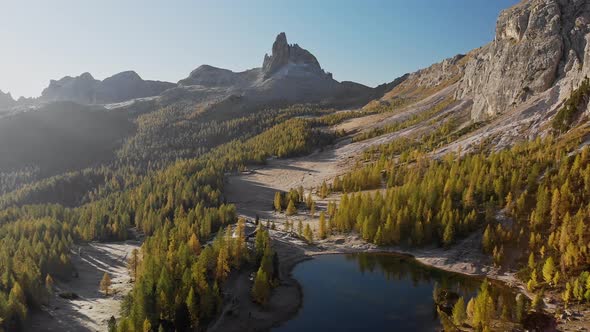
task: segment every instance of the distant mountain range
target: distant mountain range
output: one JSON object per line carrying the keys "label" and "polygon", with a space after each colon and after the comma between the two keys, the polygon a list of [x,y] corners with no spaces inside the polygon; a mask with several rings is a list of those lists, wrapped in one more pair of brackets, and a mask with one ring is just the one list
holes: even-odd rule
{"label": "distant mountain range", "polygon": [[[331,74],[323,70],[315,56],[296,44],[292,45],[288,44],[286,34],[280,32],[272,46],[272,54],[265,56],[261,67],[240,72],[236,72],[207,65],[203,65],[192,71],[189,76],[176,84],[167,82],[144,80],[134,71],[122,72],[100,81],[95,79],[89,72],[76,77],[67,76],[57,80],[51,80],[49,85],[33,103],[40,104],[58,101],[70,101],[86,105],[119,103],[139,98],[162,96],[162,103],[172,103],[182,99],[188,99],[193,103],[201,103],[208,106],[227,99],[238,100],[239,107],[271,103],[315,103],[334,104],[335,106],[362,105],[384,93],[386,84],[374,89],[354,82],[339,82],[333,79]],[[20,104],[8,94],[0,94],[0,108],[7,108]],[[26,100],[26,104],[31,104],[31,100]]]}
{"label": "distant mountain range", "polygon": [[43,90],[40,100],[44,101],[71,101],[83,104],[105,104],[122,102],[127,100],[158,95],[167,89],[174,87],[175,84],[167,82],[144,80],[134,71],[124,71],[101,81],[94,79],[90,73],[84,73],[77,77],[71,77],[67,76],[57,81],[52,80],[47,88]]}

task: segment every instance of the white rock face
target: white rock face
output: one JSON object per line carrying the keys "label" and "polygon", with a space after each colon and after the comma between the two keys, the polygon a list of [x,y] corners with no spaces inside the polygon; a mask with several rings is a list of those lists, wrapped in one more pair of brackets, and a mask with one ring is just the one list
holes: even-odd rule
{"label": "white rock face", "polygon": [[590,38],[590,2],[586,0],[527,0],[503,11],[498,19],[495,40],[487,45],[471,53],[472,57],[468,62],[456,93],[457,99],[468,99],[473,100],[472,119],[481,120],[509,110],[523,103],[532,96],[545,91],[557,84],[561,85],[563,94],[567,93],[577,86],[582,78],[590,72],[590,54],[588,46]]}

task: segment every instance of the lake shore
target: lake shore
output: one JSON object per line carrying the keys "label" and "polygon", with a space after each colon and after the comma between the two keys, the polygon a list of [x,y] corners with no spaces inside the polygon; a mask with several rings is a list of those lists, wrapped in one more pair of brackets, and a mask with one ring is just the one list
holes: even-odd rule
{"label": "lake shore", "polygon": [[[357,235],[336,235],[309,245],[293,234],[274,230],[270,230],[273,248],[279,256],[280,284],[272,290],[271,299],[266,307],[259,306],[251,300],[250,291],[252,284],[250,277],[252,270],[241,271],[233,275],[225,286],[225,293],[232,295],[225,298],[224,308],[218,319],[209,327],[208,331],[267,331],[280,326],[297,315],[302,304],[305,295],[299,282],[293,277],[292,272],[297,264],[320,255],[365,253],[387,253],[406,256],[425,266],[476,278],[488,278],[525,295],[532,300],[533,294],[528,291],[525,284],[517,279],[514,272],[503,271],[493,266],[489,258],[474,247],[481,239],[481,234],[477,232],[462,240],[449,249],[432,247],[428,248],[410,249],[398,247],[378,247],[364,241]],[[590,312],[584,311],[577,321],[567,320],[559,321],[558,331],[582,331],[590,329]],[[553,315],[556,309],[555,305],[547,304],[545,310]]]}
{"label": "lake shore", "polygon": [[293,268],[299,263],[319,255],[362,253],[388,253],[407,256],[414,259],[419,263],[429,267],[473,277],[494,279],[530,297],[513,274],[501,271],[488,264],[489,258],[472,250],[472,244],[480,240],[481,234],[474,234],[447,250],[441,248],[407,249],[395,247],[378,247],[364,241],[356,235],[337,235],[310,245],[290,233],[272,230],[271,235],[273,242],[273,248],[279,256],[280,282],[279,286],[273,289],[270,301],[266,307],[262,307],[252,302],[250,295],[251,282],[250,277],[252,270],[242,271],[232,275],[225,286],[225,292],[232,295],[225,298],[226,304],[219,318],[209,327],[208,331],[266,331],[279,326],[294,317],[298,312],[303,302],[304,295],[300,284],[292,275]]}

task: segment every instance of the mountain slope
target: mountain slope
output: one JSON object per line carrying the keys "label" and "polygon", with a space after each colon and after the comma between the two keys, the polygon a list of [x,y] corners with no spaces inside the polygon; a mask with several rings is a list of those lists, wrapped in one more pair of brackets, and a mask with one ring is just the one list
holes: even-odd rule
{"label": "mountain slope", "polygon": [[[470,122],[487,124],[480,129],[456,143],[455,147],[470,147],[486,138],[492,138],[495,143],[501,146],[511,145],[525,137],[533,137],[550,132],[552,118],[561,109],[565,102],[590,74],[590,3],[582,0],[529,0],[502,11],[498,19],[495,40],[464,55],[458,55],[413,73],[406,74],[390,84],[382,97],[371,102],[365,108],[400,101],[413,102],[433,96],[444,89],[447,96],[469,104]],[[578,106],[573,120],[582,122],[588,113],[587,103]]]}
{"label": "mountain slope", "polygon": [[35,111],[23,112],[0,119],[0,156],[0,172],[5,171],[19,170],[26,167],[39,168],[42,175],[51,175],[68,170],[79,169],[93,165],[111,158],[116,147],[122,143],[123,138],[133,131],[134,126],[123,113],[109,112],[101,108],[82,106],[69,102],[51,103]]}

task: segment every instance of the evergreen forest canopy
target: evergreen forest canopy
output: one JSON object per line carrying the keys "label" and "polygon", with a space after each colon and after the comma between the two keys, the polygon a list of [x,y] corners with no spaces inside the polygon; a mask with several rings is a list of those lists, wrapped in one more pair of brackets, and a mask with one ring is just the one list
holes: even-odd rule
{"label": "evergreen forest canopy", "polygon": [[[252,251],[247,248],[243,220],[237,220],[235,206],[224,203],[224,179],[225,173],[243,170],[247,165],[262,164],[272,155],[281,158],[307,154],[317,148],[327,146],[343,133],[331,132],[325,128],[356,116],[395,111],[395,107],[360,113],[338,112],[305,106],[295,106],[285,109],[271,109],[216,124],[212,123],[201,134],[204,140],[227,140],[205,151],[191,151],[199,157],[174,160],[171,154],[161,156],[161,166],[147,165],[125,148],[132,146],[138,151],[135,136],[127,141],[119,152],[120,167],[91,168],[36,182],[2,196],[0,216],[0,313],[4,330],[18,329],[31,311],[47,301],[54,278],[67,280],[74,269],[70,261],[70,248],[74,243],[127,239],[132,226],[147,236],[134,270],[134,288],[122,303],[122,317],[111,326],[118,331],[136,331],[148,326],[182,329],[203,329],[215,318],[221,307],[223,285],[232,270],[239,269],[245,264],[258,266],[251,295],[258,303],[265,304],[277,281],[277,263],[268,232],[260,223]],[[521,267],[520,277],[527,283],[531,292],[559,291],[566,303],[590,301],[589,254],[589,232],[585,221],[590,200],[590,162],[588,148],[578,149],[579,137],[587,131],[583,126],[565,134],[517,144],[510,148],[496,151],[482,143],[478,151],[469,153],[450,153],[439,159],[431,158],[427,152],[480,127],[476,124],[459,130],[451,117],[435,131],[373,147],[364,153],[359,164],[351,171],[318,188],[319,195],[328,198],[331,192],[343,192],[341,201],[320,212],[323,228],[316,235],[308,228],[297,232],[310,243],[336,233],[358,232],[364,240],[380,245],[424,246],[429,245],[450,246],[475,231],[485,228],[481,248],[498,266],[514,264]],[[456,313],[439,313],[444,324],[470,323],[483,328],[489,322],[473,313],[476,300],[470,310],[466,299]],[[314,204],[296,191],[278,196],[278,209],[294,212],[300,203]],[[517,322],[523,317],[514,311],[509,316]],[[189,155],[179,143],[178,156]],[[153,129],[153,125],[139,124],[138,133],[145,127]],[[503,312],[495,310],[492,317],[500,317]],[[86,191],[83,201],[75,196]],[[499,213],[504,213],[508,219],[499,219]]]}

